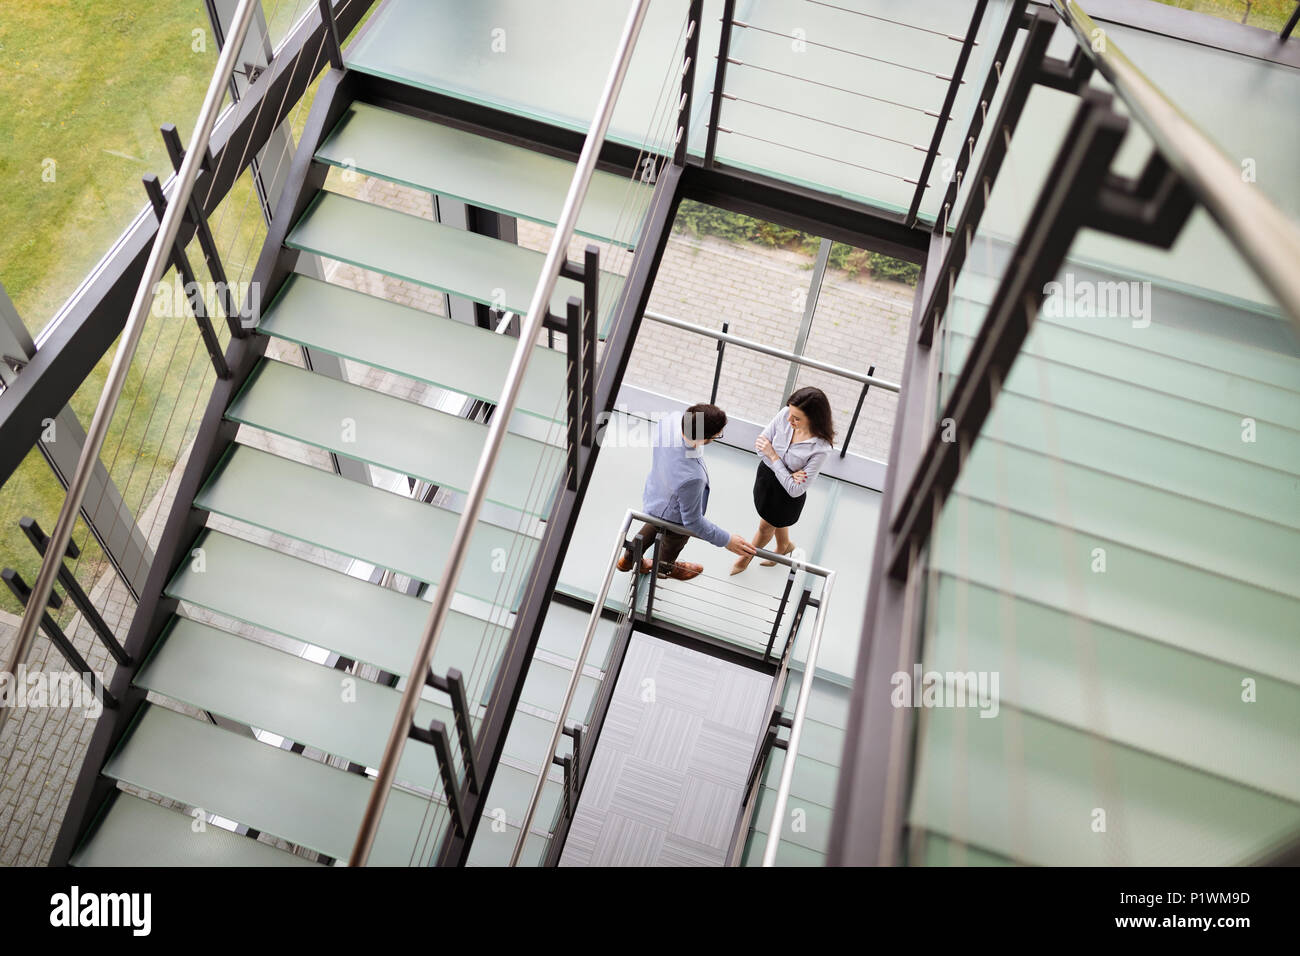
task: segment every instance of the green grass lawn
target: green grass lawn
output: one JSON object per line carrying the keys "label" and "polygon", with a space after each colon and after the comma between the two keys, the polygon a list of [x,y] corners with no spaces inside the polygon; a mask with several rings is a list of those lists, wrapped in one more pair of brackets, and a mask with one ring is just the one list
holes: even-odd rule
{"label": "green grass lawn", "polygon": [[[145,204],[140,178],[150,171],[165,179],[171,168],[157,128],[172,121],[187,141],[218,55],[205,9],[197,0],[106,3],[102,0],[34,0],[7,5],[0,23],[0,143],[0,180],[7,198],[0,206],[0,279],[33,334],[42,328]],[[140,514],[161,488],[195,432],[215,376],[189,314],[148,320],[101,457],[130,508]],[[16,526],[24,514],[35,518],[51,532],[65,495],[38,451],[33,450],[0,490],[0,564],[18,569],[30,586],[39,568],[35,553]],[[249,280],[265,237],[265,227],[249,177],[245,173],[209,220],[230,281]],[[314,0],[261,0],[273,42],[278,43]],[[116,345],[81,385],[71,404],[84,426],[90,424]],[[85,553],[77,568],[77,577],[88,590],[108,563],[81,522],[73,536]],[[319,78],[289,116],[295,142],[303,130]],[[208,279],[195,241],[189,255],[201,282]],[[0,589],[0,608],[22,611],[7,589]],[[219,314],[214,321],[223,346],[229,338]],[[201,30],[206,50],[196,50],[195,30]],[[53,158],[53,176],[41,176]]]}
{"label": "green grass lawn", "polygon": [[1296,0],[1155,0],[1168,5],[1199,12],[1268,30],[1274,33],[1279,32],[1295,9]]}
{"label": "green grass lawn", "polygon": [[[132,220],[145,201],[140,179],[148,171],[165,178],[171,168],[157,130],[164,122],[175,122],[184,140],[189,136],[217,55],[204,6],[196,1],[105,3],[101,0],[36,0],[25,5],[7,4],[0,26],[0,52],[7,66],[0,74],[0,142],[0,178],[7,199],[0,207],[0,278],[32,333],[39,331]],[[141,511],[161,487],[193,433],[215,376],[192,319],[188,316],[149,319],[101,457],[131,508]],[[38,567],[35,554],[17,527],[18,518],[31,514],[50,532],[65,494],[35,449],[0,490],[0,564],[17,568],[30,585]],[[231,280],[250,274],[266,232],[247,176],[243,176],[210,221]],[[85,427],[91,421],[114,349],[110,350],[70,402]],[[272,37],[281,38],[308,0],[266,0]],[[77,576],[88,588],[106,564],[83,524],[74,539],[88,543]],[[194,242],[190,256],[201,282],[208,279]],[[0,607],[16,612],[21,608],[5,589],[0,595]],[[202,30],[207,51],[196,51],[194,30]],[[305,120],[306,106],[296,116],[298,127]],[[225,343],[224,323],[218,317],[218,332]]]}

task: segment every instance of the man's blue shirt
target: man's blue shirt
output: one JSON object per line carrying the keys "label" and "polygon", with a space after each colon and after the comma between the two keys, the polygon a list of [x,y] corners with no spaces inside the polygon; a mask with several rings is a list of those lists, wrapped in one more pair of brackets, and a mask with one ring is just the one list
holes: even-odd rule
{"label": "man's blue shirt", "polygon": [[692,448],[686,446],[682,431],[683,413],[678,412],[663,417],[657,422],[652,451],[652,465],[643,490],[643,510],[651,515],[682,526],[693,534],[719,547],[724,547],[730,542],[731,534],[704,518],[709,496],[709,480],[703,457],[703,446]]}

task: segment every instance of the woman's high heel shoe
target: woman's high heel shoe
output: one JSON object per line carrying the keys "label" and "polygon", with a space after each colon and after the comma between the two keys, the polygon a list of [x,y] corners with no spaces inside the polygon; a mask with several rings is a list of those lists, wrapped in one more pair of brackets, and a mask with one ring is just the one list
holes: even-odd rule
{"label": "woman's high heel shoe", "polygon": [[730,571],[730,575],[735,575],[741,573],[746,570],[753,556],[746,556],[738,559],[733,565]]}
{"label": "woman's high heel shoe", "polygon": [[[788,548],[780,552],[783,556],[791,554],[796,548],[795,544],[791,541]],[[777,562],[770,560],[765,560],[760,562],[760,566],[774,566]]]}

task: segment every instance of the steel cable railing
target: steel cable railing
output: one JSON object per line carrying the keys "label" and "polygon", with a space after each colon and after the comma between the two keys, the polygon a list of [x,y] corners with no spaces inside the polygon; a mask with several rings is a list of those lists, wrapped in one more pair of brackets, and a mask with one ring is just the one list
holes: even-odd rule
{"label": "steel cable railing", "polygon": [[[203,101],[191,139],[177,175],[121,338],[87,434],[77,466],[69,482],[67,496],[61,509],[16,637],[6,670],[12,674],[29,653],[84,500],[121,393],[153,303],[154,290],[170,263],[177,237],[188,208],[229,81],[255,11],[259,8],[258,0],[241,0]],[[11,707],[0,708],[0,731],[5,726]]]}

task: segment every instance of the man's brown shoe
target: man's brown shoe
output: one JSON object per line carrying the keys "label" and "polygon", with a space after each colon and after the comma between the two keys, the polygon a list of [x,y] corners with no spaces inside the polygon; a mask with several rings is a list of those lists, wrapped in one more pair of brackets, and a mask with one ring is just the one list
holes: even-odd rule
{"label": "man's brown shoe", "polygon": [[671,565],[661,565],[658,575],[659,579],[670,578],[681,581],[688,581],[700,575],[704,570],[701,565],[683,562],[678,562]]}
{"label": "man's brown shoe", "polygon": [[[615,565],[620,572],[627,572],[631,570],[632,564],[632,560],[630,552],[625,551],[620,557]],[[643,558],[641,562],[640,573],[645,574],[650,572],[653,564],[649,558]]]}

